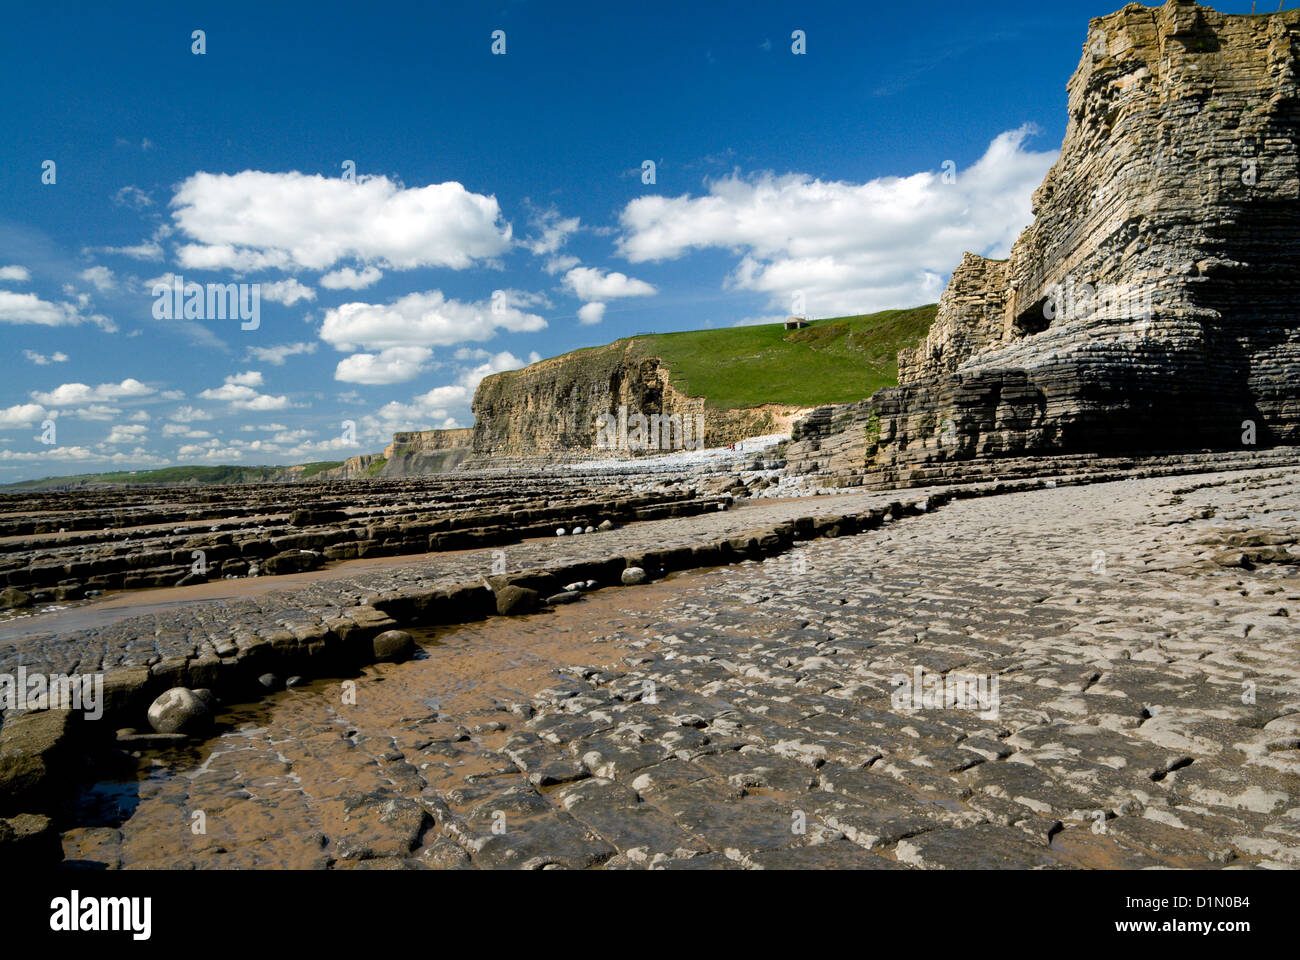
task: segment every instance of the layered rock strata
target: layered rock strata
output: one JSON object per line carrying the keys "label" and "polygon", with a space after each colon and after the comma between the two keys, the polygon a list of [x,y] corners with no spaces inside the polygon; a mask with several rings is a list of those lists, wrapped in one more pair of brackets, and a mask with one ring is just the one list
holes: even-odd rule
{"label": "layered rock strata", "polygon": [[774,404],[748,409],[719,409],[708,406],[704,398],[684,395],[671,381],[671,371],[657,358],[635,356],[632,341],[621,341],[608,347],[580,350],[482,380],[474,396],[473,454],[466,466],[486,466],[543,459],[623,458],[640,454],[651,455],[682,447],[675,442],[658,448],[599,444],[598,433],[601,415],[658,416],[693,423],[702,417],[704,446],[717,447],[759,435],[782,432],[807,408]]}
{"label": "layered rock strata", "polygon": [[1293,307],[1300,292],[1300,182],[1297,178],[1297,44],[1300,10],[1264,15],[1225,15],[1187,0],[1171,0],[1155,10],[1135,3],[1091,23],[1082,59],[1069,83],[1069,121],[1059,160],[1033,196],[1034,218],[1002,262],[968,254],[954,272],[926,340],[899,356],[899,385],[834,414],[850,433],[839,445],[861,451],[854,469],[891,471],[946,462],[1031,455],[1237,448],[1300,443],[1300,326]]}
{"label": "layered rock strata", "polygon": [[473,433],[472,428],[460,428],[396,433],[391,444],[386,448],[383,455],[386,462],[379,473],[382,477],[406,477],[445,472],[455,468],[471,454]]}

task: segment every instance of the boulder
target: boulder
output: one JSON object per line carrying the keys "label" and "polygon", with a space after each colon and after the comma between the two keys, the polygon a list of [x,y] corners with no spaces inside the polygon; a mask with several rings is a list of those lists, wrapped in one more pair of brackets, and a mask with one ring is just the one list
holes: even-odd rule
{"label": "boulder", "polygon": [[644,583],[647,578],[646,571],[640,567],[632,566],[624,569],[621,575],[621,582],[625,585],[636,585]]}
{"label": "boulder", "polygon": [[498,614],[507,616],[525,614],[533,611],[538,607],[540,596],[538,592],[528,588],[512,585],[507,585],[496,592],[496,605]]}
{"label": "boulder", "polygon": [[205,731],[211,724],[212,712],[207,703],[192,690],[184,687],[174,687],[160,695],[147,710],[150,724],[156,732],[194,734]]}
{"label": "boulder", "polygon": [[7,587],[0,591],[0,609],[20,608],[31,605],[31,597],[23,591],[13,587]]}
{"label": "boulder", "polygon": [[410,633],[400,630],[388,630],[374,637],[372,641],[373,656],[376,661],[385,662],[399,662],[409,659],[414,653],[417,647],[413,637]]}
{"label": "boulder", "polygon": [[323,565],[324,559],[321,554],[310,551],[287,551],[268,558],[262,563],[261,572],[266,575],[279,575],[303,572],[317,569]]}

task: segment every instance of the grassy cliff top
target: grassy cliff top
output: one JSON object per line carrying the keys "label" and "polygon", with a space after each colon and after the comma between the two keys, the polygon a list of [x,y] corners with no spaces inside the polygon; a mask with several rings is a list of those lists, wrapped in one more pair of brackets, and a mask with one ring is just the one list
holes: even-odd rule
{"label": "grassy cliff top", "polygon": [[637,357],[659,357],[670,370],[673,385],[687,395],[706,397],[709,406],[724,409],[745,408],[771,403],[808,407],[859,400],[897,382],[897,352],[914,345],[927,333],[938,307],[933,304],[909,309],[884,311],[875,314],[814,320],[804,329],[786,331],[782,323],[709,330],[637,336],[624,341]]}

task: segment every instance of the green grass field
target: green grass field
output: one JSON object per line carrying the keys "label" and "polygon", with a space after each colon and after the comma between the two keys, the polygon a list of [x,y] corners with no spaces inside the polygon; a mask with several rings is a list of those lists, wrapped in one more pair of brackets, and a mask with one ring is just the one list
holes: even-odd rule
{"label": "green grass field", "polygon": [[867,315],[816,320],[803,330],[789,331],[777,324],[630,337],[634,353],[644,357],[659,356],[672,372],[673,385],[687,395],[705,397],[709,406],[722,409],[751,407],[766,403],[812,406],[856,401],[897,382],[897,351],[915,345],[928,331],[938,307],[934,304],[909,309],[885,311]]}

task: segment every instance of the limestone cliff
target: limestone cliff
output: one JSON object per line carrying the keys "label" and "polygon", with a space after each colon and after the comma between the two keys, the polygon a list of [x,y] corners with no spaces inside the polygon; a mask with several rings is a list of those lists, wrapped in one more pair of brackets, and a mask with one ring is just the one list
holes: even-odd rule
{"label": "limestone cliff", "polygon": [[[1239,448],[1250,421],[1258,444],[1300,443],[1300,327],[1295,308],[1300,289],[1300,183],[1297,178],[1297,40],[1300,36],[1300,10],[1263,15],[1224,15],[1188,0],[1171,0],[1157,9],[1134,4],[1091,22],[1081,61],[1068,84],[1069,121],[1059,160],[1034,195],[1034,219],[1002,262],[967,254],[953,275],[925,341],[899,355],[899,386],[879,391],[869,402],[821,416],[813,433],[839,423],[835,469],[897,469],[949,460],[1051,453]],[[815,459],[818,452],[807,445],[794,453]]]}
{"label": "limestone cliff", "polygon": [[380,473],[382,477],[403,477],[443,472],[455,468],[470,455],[473,432],[470,428],[453,429],[401,432],[394,434],[393,442],[386,447],[383,455],[386,462]]}
{"label": "limestone cliff", "polygon": [[747,409],[718,409],[710,406],[703,397],[686,396],[671,381],[671,374],[659,358],[641,356],[630,339],[606,346],[579,350],[535,363],[525,368],[484,378],[476,391],[472,407],[475,418],[472,446],[475,464],[488,459],[550,457],[624,457],[630,451],[597,449],[597,424],[602,414],[617,414],[621,406],[631,414],[703,417],[705,446],[718,446],[765,433],[781,432],[808,409],[776,403]]}
{"label": "limestone cliff", "polygon": [[336,480],[349,480],[374,475],[377,470],[383,466],[384,456],[369,454],[365,454],[348,458],[342,465],[315,473],[310,479],[325,481]]}

